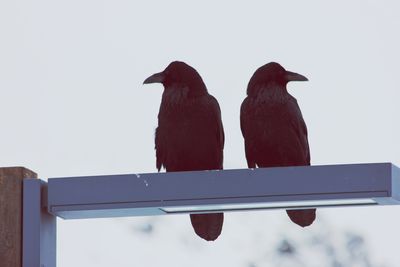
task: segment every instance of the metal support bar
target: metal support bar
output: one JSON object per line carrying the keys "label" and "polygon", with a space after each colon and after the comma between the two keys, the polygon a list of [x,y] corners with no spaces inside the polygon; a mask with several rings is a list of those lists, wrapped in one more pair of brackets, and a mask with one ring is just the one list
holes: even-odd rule
{"label": "metal support bar", "polygon": [[349,205],[379,205],[400,204],[400,178],[399,169],[391,163],[375,163],[371,164],[357,164],[268,168],[210,171],[204,171],[138,174],[80,177],[48,179],[49,194],[48,203],[49,212],[57,216],[68,219],[93,218],[127,216],[160,215],[175,213],[196,213],[276,208],[297,209],[312,207],[327,207]]}
{"label": "metal support bar", "polygon": [[38,179],[24,179],[23,184],[23,245],[22,249],[23,253],[22,260],[22,267],[56,267],[56,217],[48,213],[46,208],[47,198],[47,185],[45,182]]}
{"label": "metal support bar", "polygon": [[177,213],[196,213],[276,208],[295,209],[299,208],[353,205],[400,205],[400,169],[390,163],[374,163],[372,164],[362,164],[286,167],[214,171],[138,174],[83,177],[76,177],[49,179],[48,184],[38,179],[24,179],[23,184],[23,246],[22,267],[56,267],[56,216],[68,219],[154,215]]}

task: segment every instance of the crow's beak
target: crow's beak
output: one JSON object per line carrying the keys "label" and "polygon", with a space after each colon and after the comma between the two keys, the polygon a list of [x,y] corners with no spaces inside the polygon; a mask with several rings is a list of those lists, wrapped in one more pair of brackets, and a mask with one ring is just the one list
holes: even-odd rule
{"label": "crow's beak", "polygon": [[308,79],[304,76],[297,73],[292,72],[288,71],[286,71],[286,79],[288,82],[293,81],[308,81]]}
{"label": "crow's beak", "polygon": [[154,74],[146,79],[143,83],[143,84],[158,83],[162,83],[164,80],[165,76],[163,72],[158,73]]}

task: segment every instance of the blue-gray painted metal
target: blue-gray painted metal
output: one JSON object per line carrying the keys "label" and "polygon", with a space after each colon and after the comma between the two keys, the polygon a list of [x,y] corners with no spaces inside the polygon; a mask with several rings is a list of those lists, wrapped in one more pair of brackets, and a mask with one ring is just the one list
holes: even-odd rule
{"label": "blue-gray painted metal", "polygon": [[392,165],[391,172],[391,176],[394,178],[390,181],[392,182],[391,189],[392,189],[390,193],[394,198],[400,200],[400,168],[394,165]]}
{"label": "blue-gray painted metal", "polygon": [[49,212],[57,216],[68,219],[81,218],[92,218],[126,216],[161,215],[167,213],[162,209],[170,207],[248,203],[292,202],[310,200],[328,200],[361,199],[367,198],[375,200],[379,204],[399,204],[400,170],[390,163],[375,163],[371,164],[358,164],[267,168],[214,171],[206,171],[136,174],[61,178],[48,178],[48,204]]}
{"label": "blue-gray painted metal", "polygon": [[22,267],[56,267],[56,217],[48,213],[46,208],[47,198],[47,188],[46,183],[38,179],[23,179],[23,234],[22,263]]}

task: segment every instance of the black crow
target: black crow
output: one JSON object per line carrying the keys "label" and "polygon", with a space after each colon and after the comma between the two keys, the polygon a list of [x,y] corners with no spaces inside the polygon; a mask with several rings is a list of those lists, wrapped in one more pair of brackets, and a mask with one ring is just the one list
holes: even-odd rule
{"label": "black crow", "polygon": [[[308,81],[307,78],[299,74],[287,71],[279,63],[271,62],[257,69],[249,81],[247,89],[247,96],[241,106],[241,111],[240,118],[241,128],[245,143],[245,150],[248,168],[263,167],[294,166],[310,165],[310,155],[306,125],[303,119],[302,114],[295,98],[288,93],[286,86],[289,81]],[[303,210],[287,210],[287,214],[293,222],[303,227],[310,225],[315,219],[315,209],[307,209]]]}
{"label": "black crow", "polygon": [[[145,80],[143,84],[154,83],[162,83],[164,87],[161,104],[158,116],[158,125],[155,136],[156,164],[159,171],[163,167],[169,172],[207,170],[218,170],[223,169],[224,134],[219,104],[215,98],[209,94],[203,80],[195,69],[183,62],[175,61],[168,65],[164,71],[154,74]],[[191,214],[190,217],[192,225],[197,235],[208,241],[216,240],[222,231],[223,219],[223,213],[214,213],[210,214]]]}

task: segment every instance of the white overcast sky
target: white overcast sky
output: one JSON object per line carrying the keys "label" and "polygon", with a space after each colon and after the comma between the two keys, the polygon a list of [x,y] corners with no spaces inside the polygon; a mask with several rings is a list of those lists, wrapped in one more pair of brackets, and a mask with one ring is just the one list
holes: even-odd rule
{"label": "white overcast sky", "polygon": [[[86,0],[56,1],[52,0],[20,1],[2,0],[0,4],[0,166],[23,165],[37,172],[44,179],[50,177],[147,172],[155,172],[154,134],[162,90],[162,85],[142,85],[143,80],[150,75],[164,69],[171,60],[182,60],[196,68],[204,80],[210,93],[217,98],[221,106],[226,138],[225,151],[225,168],[246,168],[243,144],[239,123],[239,110],[249,78],[258,67],[270,61],[277,61],[287,69],[307,76],[310,82],[289,83],[289,90],[298,100],[309,130],[312,164],[358,163],[369,162],[392,162],[400,166],[400,107],[399,69],[400,55],[400,4],[396,1],[317,1],[132,1],[124,0],[102,1]],[[392,264],[400,260],[397,247],[400,208],[396,207],[377,208],[329,209],[321,212],[335,227],[357,229],[366,236],[371,248],[380,261]],[[104,220],[59,223],[59,245],[69,252],[79,248],[79,239],[68,239],[72,232],[78,237],[86,231],[107,231],[96,227]],[[60,254],[59,266],[68,267],[71,260]],[[113,228],[118,227],[118,221],[107,221]],[[109,242],[123,243],[116,238]],[[85,266],[104,266],[99,263]]]}

